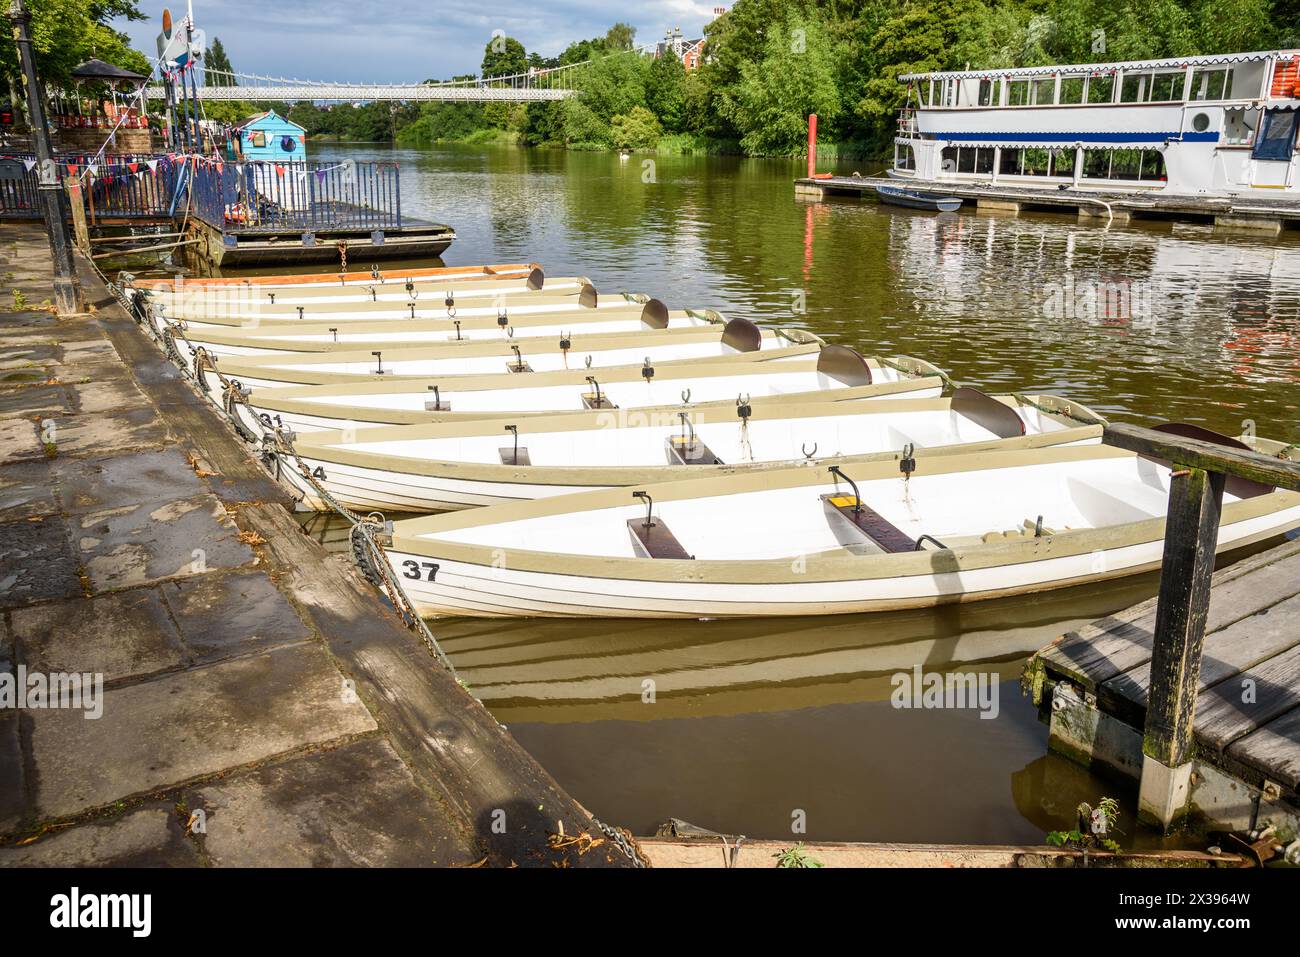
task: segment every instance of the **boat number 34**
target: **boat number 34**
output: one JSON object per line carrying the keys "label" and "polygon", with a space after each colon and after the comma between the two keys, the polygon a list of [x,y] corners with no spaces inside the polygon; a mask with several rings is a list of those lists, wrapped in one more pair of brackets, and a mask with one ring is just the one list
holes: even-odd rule
{"label": "boat number 34", "polygon": [[413,560],[404,560],[402,564],[404,577],[415,580],[434,581],[439,565],[432,562],[417,562]]}

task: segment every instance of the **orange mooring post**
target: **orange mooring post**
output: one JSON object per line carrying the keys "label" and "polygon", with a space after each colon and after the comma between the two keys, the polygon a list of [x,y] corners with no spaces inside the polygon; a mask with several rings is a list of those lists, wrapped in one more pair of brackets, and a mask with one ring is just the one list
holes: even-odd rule
{"label": "orange mooring post", "polygon": [[813,178],[815,172],[816,156],[817,122],[817,114],[813,113],[809,115],[808,124],[808,158],[807,175],[809,179]]}

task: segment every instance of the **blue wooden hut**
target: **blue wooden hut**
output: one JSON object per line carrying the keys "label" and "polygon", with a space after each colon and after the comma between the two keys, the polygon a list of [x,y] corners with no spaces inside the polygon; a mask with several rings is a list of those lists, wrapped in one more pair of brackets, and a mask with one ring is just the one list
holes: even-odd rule
{"label": "blue wooden hut", "polygon": [[278,115],[273,109],[250,117],[233,127],[231,134],[231,146],[236,155],[247,161],[292,162],[306,161],[305,136],[304,128]]}

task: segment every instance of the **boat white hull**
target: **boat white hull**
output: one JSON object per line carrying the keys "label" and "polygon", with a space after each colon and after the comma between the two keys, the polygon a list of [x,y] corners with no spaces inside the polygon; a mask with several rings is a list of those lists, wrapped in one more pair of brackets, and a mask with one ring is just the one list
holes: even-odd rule
{"label": "boat white hull", "polygon": [[[389,562],[421,614],[480,617],[691,618],[802,616],[845,614],[925,607],[1015,595],[1128,576],[1160,566],[1164,542],[1159,539],[1122,548],[988,568],[895,578],[789,583],[710,583],[621,580],[524,571],[438,559],[390,549]],[[1220,527],[1218,551],[1242,547],[1274,536],[1300,523],[1300,506]],[[429,564],[436,564],[435,581],[428,582]]]}

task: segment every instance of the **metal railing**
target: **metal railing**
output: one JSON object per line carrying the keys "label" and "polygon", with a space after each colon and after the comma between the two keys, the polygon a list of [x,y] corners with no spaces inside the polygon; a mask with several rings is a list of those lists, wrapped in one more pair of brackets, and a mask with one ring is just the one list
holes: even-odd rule
{"label": "metal railing", "polygon": [[[170,216],[175,202],[178,167],[165,157],[148,154],[79,154],[56,155],[56,172],[61,181],[74,177],[81,183],[88,222],[92,225],[102,221],[166,219]],[[37,200],[39,170],[35,165],[28,171],[26,163],[35,159],[34,154],[6,154],[0,160],[0,219],[39,219],[41,215]]]}
{"label": "metal railing", "polygon": [[192,160],[187,182],[193,198],[192,212],[197,218],[227,234],[333,231],[369,231],[402,228],[399,170],[395,163],[378,162],[329,164],[318,162],[279,163],[265,162],[225,163]]}

